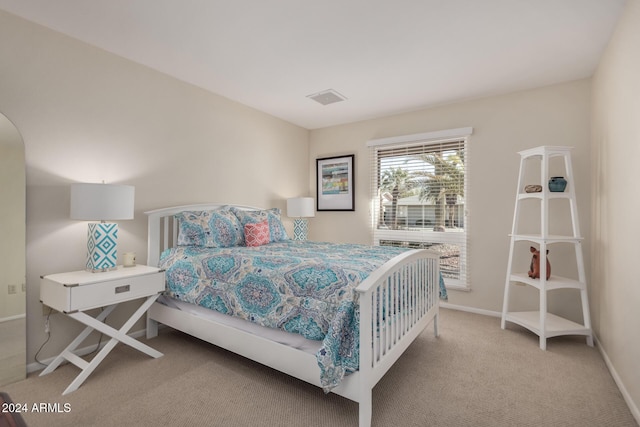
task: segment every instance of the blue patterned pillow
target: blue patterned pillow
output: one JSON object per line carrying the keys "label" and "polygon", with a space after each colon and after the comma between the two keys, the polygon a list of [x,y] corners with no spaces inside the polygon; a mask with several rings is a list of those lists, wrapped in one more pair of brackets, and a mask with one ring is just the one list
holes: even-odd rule
{"label": "blue patterned pillow", "polygon": [[268,220],[270,236],[270,242],[276,242],[290,239],[281,221],[280,217],[281,213],[280,209],[276,208],[265,210],[256,210],[252,211],[242,210],[232,207],[230,209],[237,217],[241,223],[243,228],[247,224],[253,224],[263,222],[264,220]]}
{"label": "blue patterned pillow", "polygon": [[205,232],[206,222],[205,211],[186,211],[179,214],[175,215],[175,219],[179,221],[178,237],[177,242],[177,246],[205,246],[206,242],[206,230]]}
{"label": "blue patterned pillow", "polygon": [[220,209],[211,211],[185,211],[175,217],[179,219],[178,246],[230,247],[242,245],[244,241],[243,230],[243,226],[235,214],[228,209]]}
{"label": "blue patterned pillow", "polygon": [[208,223],[211,233],[211,243],[210,247],[229,247],[242,245],[244,240],[244,228],[235,214],[228,209],[221,209],[212,212]]}

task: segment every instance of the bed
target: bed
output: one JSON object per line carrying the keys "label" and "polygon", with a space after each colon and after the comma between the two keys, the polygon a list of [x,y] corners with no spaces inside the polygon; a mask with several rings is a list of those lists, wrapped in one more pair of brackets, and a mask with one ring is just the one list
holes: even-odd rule
{"label": "bed", "polygon": [[439,301],[445,291],[441,282],[438,254],[432,251],[290,240],[280,220],[279,210],[216,204],[197,204],[148,211],[148,264],[166,269],[167,289],[162,298],[152,305],[147,314],[147,338],[157,336],[160,323],[211,343],[359,403],[359,426],[370,426],[372,413],[372,389],[418,335],[432,322],[437,337]]}

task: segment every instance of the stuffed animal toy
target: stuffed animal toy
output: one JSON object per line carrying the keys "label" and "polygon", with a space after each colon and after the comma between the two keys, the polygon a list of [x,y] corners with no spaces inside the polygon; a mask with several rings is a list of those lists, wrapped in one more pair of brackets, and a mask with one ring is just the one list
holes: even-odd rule
{"label": "stuffed animal toy", "polygon": [[[528,274],[529,278],[540,278],[540,252],[533,247],[530,247],[530,250],[533,255]],[[551,267],[549,261],[547,256],[546,265],[546,279],[549,280],[551,271]],[[549,252],[547,249],[547,255]]]}

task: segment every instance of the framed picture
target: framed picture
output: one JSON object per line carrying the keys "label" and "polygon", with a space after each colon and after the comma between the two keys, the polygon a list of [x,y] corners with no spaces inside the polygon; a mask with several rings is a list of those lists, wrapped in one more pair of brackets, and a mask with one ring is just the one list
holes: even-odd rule
{"label": "framed picture", "polygon": [[354,155],[348,155],[346,156],[316,159],[317,193],[317,211],[355,211],[354,200]]}

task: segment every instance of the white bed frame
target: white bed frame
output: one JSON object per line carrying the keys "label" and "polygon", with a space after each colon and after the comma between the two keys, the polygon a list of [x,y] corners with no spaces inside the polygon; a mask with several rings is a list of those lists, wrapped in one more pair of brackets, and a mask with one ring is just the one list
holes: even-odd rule
{"label": "white bed frame", "polygon": [[[434,333],[438,337],[439,295],[439,261],[437,253],[427,250],[410,250],[394,258],[369,275],[355,290],[359,293],[360,309],[360,370],[348,376],[332,392],[359,403],[359,427],[370,427],[372,412],[372,389],[412,342],[433,319]],[[159,323],[166,325],[320,387],[320,372],[315,355],[296,349],[232,327],[220,324],[156,302],[147,313],[147,338],[157,336]],[[174,215],[183,211],[210,210],[230,205],[210,204],[199,204],[173,207],[145,212],[148,216],[148,265],[157,267],[161,252],[173,245],[176,240],[178,227]],[[402,315],[388,319],[380,334],[372,334],[372,328],[384,312],[391,313],[390,307],[401,307]],[[374,298],[377,289],[386,289],[381,304]],[[234,206],[245,211],[259,209],[246,206]]]}

